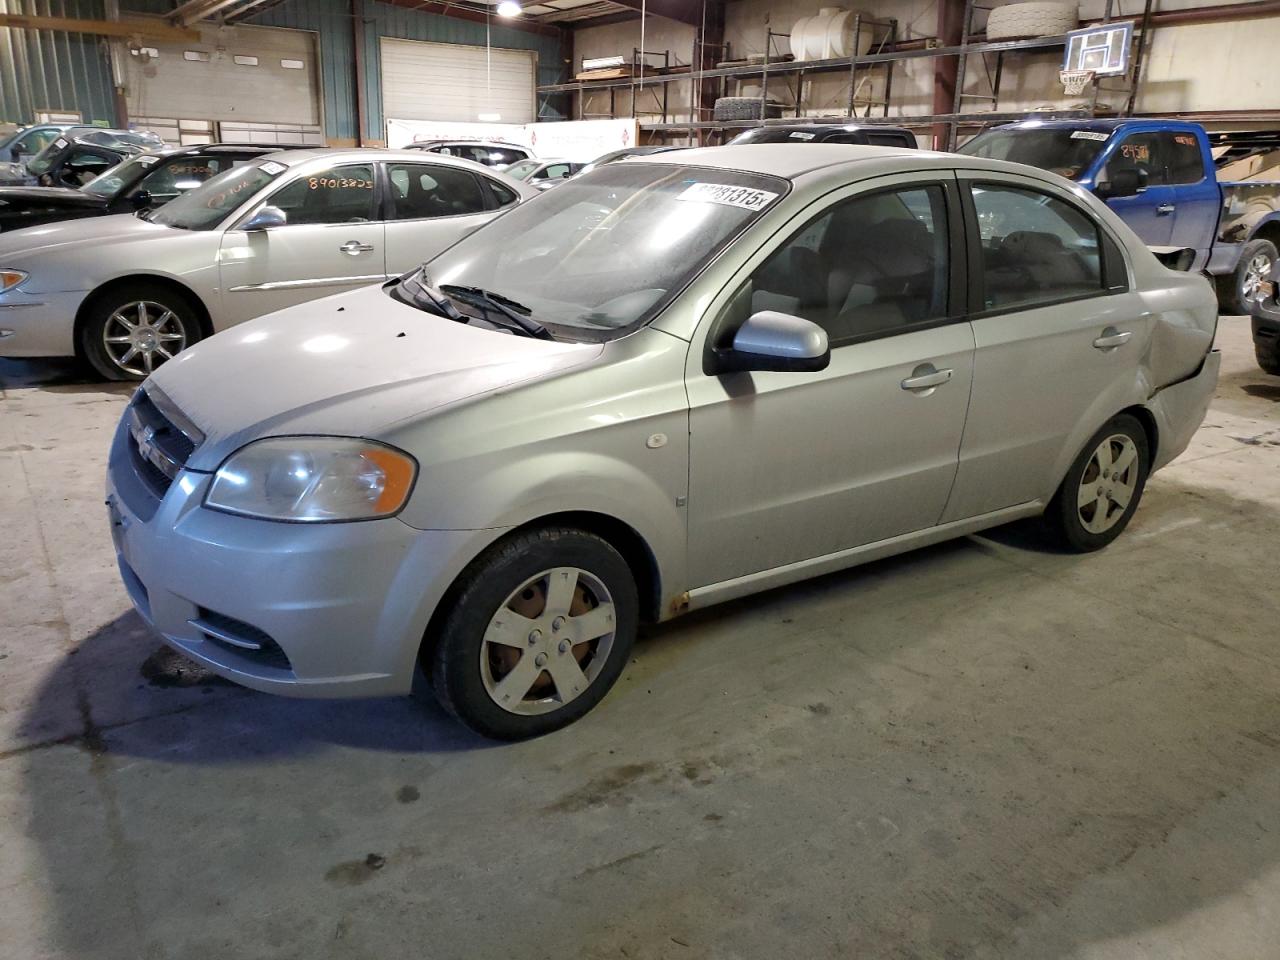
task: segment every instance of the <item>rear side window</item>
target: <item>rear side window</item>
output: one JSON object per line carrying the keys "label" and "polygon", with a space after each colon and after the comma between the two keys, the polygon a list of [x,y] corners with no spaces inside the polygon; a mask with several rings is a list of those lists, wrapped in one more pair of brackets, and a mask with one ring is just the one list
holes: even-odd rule
{"label": "rear side window", "polygon": [[985,310],[1024,308],[1098,294],[1104,290],[1099,228],[1091,218],[1069,203],[1038,191],[999,184],[974,184],[971,191],[981,240],[980,270]]}
{"label": "rear side window", "polygon": [[426,219],[479,213],[486,209],[485,197],[476,176],[469,171],[434,164],[392,163],[386,168],[391,187],[393,219],[400,220]]}
{"label": "rear side window", "polygon": [[1166,133],[1160,135],[1167,172],[1167,183],[1172,184],[1197,183],[1204,178],[1205,172],[1200,144],[1196,137],[1189,133]]}

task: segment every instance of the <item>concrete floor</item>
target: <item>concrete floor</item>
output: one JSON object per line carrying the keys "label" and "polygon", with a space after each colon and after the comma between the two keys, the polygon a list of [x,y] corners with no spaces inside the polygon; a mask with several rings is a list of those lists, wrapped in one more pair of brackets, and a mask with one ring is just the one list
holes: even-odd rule
{"label": "concrete floor", "polygon": [[648,632],[620,686],[581,724],[536,742],[499,746],[475,739],[434,710],[406,701],[324,703],[276,699],[223,684],[164,653],[130,610],[115,572],[100,494],[107,440],[129,388],[81,382],[67,365],[0,363],[0,955],[16,958],[654,958],[1280,958],[1280,399],[1280,382],[1254,367],[1245,320],[1225,319],[1219,338],[1226,355],[1217,399],[1191,450],[1152,481],[1131,529],[1104,554],[1082,557],[1049,553],[1028,523],[727,605]]}

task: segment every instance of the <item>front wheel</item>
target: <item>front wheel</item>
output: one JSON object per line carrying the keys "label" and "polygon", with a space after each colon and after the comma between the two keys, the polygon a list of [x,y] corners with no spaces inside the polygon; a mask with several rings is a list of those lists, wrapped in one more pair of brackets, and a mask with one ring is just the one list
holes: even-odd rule
{"label": "front wheel", "polygon": [[1264,295],[1266,284],[1280,256],[1275,245],[1270,240],[1257,239],[1247,242],[1243,247],[1234,272],[1218,278],[1219,298],[1221,308],[1233,315],[1249,315]]}
{"label": "front wheel", "polygon": [[633,644],[638,622],[638,597],[634,578],[625,560],[610,544],[593,534],[572,528],[547,528],[518,535],[491,548],[469,567],[452,593],[452,603],[430,649],[429,674],[436,697],[445,708],[477,733],[497,739],[516,740],[544,734],[578,720],[602,699],[621,674]]}
{"label": "front wheel", "polygon": [[1045,513],[1045,517],[1056,537],[1065,547],[1077,552],[1089,552],[1103,548],[1115,540],[1128,524],[1140,500],[1150,468],[1149,442],[1142,424],[1132,415],[1120,413],[1091,438],[1072,465]]}
{"label": "front wheel", "polygon": [[162,284],[139,282],[117,287],[96,296],[89,308],[87,321],[82,328],[80,346],[84,356],[99,375],[111,380],[143,380],[162,364],[200,339],[201,331],[196,308],[187,296]]}

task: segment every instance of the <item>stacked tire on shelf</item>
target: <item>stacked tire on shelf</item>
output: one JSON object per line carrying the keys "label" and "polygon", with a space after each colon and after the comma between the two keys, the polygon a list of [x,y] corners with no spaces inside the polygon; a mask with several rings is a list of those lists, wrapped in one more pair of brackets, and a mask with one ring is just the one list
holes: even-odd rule
{"label": "stacked tire on shelf", "polygon": [[1079,20],[1078,6],[1073,3],[1051,2],[1021,2],[995,7],[990,12],[987,23],[986,36],[988,40],[999,40],[1054,36],[1060,36],[1077,27]]}

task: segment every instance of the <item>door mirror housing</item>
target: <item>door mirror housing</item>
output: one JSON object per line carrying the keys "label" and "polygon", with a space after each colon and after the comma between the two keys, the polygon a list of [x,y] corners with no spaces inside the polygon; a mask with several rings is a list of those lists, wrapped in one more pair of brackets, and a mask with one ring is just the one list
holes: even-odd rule
{"label": "door mirror housing", "polygon": [[135,210],[143,210],[147,209],[153,205],[153,198],[149,191],[145,190],[140,190],[130,195],[129,200]]}
{"label": "door mirror housing", "polygon": [[246,232],[257,232],[287,225],[287,216],[280,208],[270,205],[264,205],[242,224],[241,229]]}
{"label": "door mirror housing", "polygon": [[826,332],[815,323],[800,317],[775,311],[760,311],[750,316],[735,332],[731,346],[715,350],[717,372],[764,371],[813,372],[825,369],[830,363],[830,346]]}
{"label": "door mirror housing", "polygon": [[1124,167],[1116,170],[1110,174],[1110,179],[1097,184],[1096,194],[1105,199],[1134,196],[1144,192],[1148,185],[1148,177],[1147,172],[1136,167]]}

